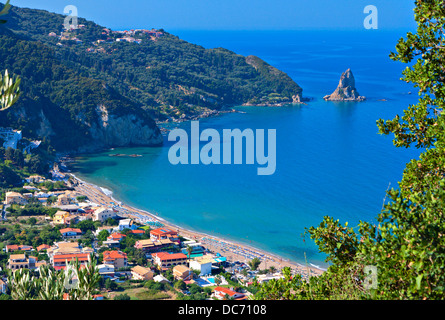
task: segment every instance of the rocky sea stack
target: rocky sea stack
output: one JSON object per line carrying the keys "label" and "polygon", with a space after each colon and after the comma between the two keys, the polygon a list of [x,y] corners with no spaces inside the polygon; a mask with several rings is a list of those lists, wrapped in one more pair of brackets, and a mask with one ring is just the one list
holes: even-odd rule
{"label": "rocky sea stack", "polygon": [[341,76],[338,87],[336,89],[331,95],[324,96],[324,99],[328,101],[362,101],[367,98],[363,96],[360,96],[355,86],[355,80],[353,75],[351,69],[347,69]]}

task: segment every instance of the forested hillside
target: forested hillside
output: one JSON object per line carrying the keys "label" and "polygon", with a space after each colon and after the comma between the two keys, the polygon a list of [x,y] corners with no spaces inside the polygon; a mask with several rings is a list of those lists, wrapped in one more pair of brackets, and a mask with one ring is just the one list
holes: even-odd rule
{"label": "forested hillside", "polygon": [[[81,18],[77,29],[64,30],[65,16],[40,10],[13,7],[7,16],[7,24],[0,26],[0,70],[6,70],[22,78],[21,87],[23,94],[16,106],[1,116],[0,126],[11,126],[23,130],[25,136],[45,138],[58,149],[79,150],[84,151],[94,149],[93,143],[101,147],[115,145],[140,144],[151,135],[148,145],[160,143],[160,134],[154,121],[165,121],[196,118],[231,106],[243,104],[257,104],[270,105],[300,101],[303,91],[290,77],[256,57],[245,57],[222,48],[208,49],[186,42],[163,30],[156,30],[156,33],[137,31],[131,34],[132,41],[116,41],[123,38],[131,39],[128,34],[116,32]],[[150,128],[153,132],[147,132],[140,137],[128,137],[116,144],[116,138],[111,132],[103,133],[104,127],[111,127],[107,121],[114,121],[115,130],[138,130],[139,126]],[[129,115],[132,120],[123,125],[118,119]],[[127,126],[138,121],[134,129]],[[107,141],[101,144],[95,137]]]}

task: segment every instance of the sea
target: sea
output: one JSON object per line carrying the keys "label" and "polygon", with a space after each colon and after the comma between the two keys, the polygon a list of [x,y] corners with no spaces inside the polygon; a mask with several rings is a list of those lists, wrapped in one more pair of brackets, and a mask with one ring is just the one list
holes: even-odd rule
{"label": "sea", "polygon": [[[257,175],[258,164],[207,165],[203,164],[171,164],[168,158],[168,151],[173,144],[165,134],[163,147],[118,148],[77,157],[72,169],[79,178],[110,190],[115,198],[127,204],[156,214],[161,218],[179,226],[258,248],[294,262],[327,268],[326,258],[306,232],[312,226],[317,227],[325,216],[330,216],[358,230],[360,220],[374,223],[386,199],[386,190],[397,187],[407,162],[419,157],[421,151],[414,148],[396,148],[393,144],[393,135],[379,135],[376,123],[377,119],[391,119],[418,100],[417,90],[411,85],[401,80],[402,74],[407,65],[390,59],[399,38],[404,37],[409,30],[364,29],[352,31],[339,30],[245,31],[166,30],[187,41],[208,48],[222,47],[244,56],[255,55],[286,73],[303,88],[303,96],[310,99],[306,104],[277,107],[236,107],[237,113],[229,113],[199,120],[200,129],[212,128],[220,132],[224,129],[276,129],[276,169],[273,175]],[[358,92],[368,99],[363,102],[326,102],[322,97],[332,93],[337,87],[341,74],[349,68],[353,71]],[[180,128],[190,132],[191,122],[168,124],[169,129]],[[109,157],[115,153],[143,155],[141,157]]]}

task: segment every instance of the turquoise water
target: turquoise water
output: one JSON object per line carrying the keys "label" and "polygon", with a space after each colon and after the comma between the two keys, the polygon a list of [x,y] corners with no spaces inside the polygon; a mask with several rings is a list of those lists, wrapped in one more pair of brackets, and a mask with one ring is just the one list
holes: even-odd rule
{"label": "turquoise water", "polygon": [[[416,100],[413,88],[399,80],[404,65],[390,60],[388,56],[403,32],[365,31],[361,32],[216,32],[180,31],[174,32],[185,40],[208,47],[224,47],[243,55],[254,54],[289,74],[304,90],[304,96],[314,99],[307,104],[275,108],[255,107],[238,107],[246,113],[233,113],[201,120],[200,129],[213,128],[220,132],[224,129],[277,129],[276,172],[270,176],[257,176],[257,165],[171,165],[168,159],[168,149],[173,144],[165,139],[165,146],[155,148],[120,148],[79,158],[74,169],[75,173],[84,179],[112,190],[116,198],[128,204],[153,212],[177,225],[257,247],[301,263],[307,262],[325,267],[324,257],[310,239],[301,237],[306,228],[317,225],[326,214],[355,226],[360,220],[373,221],[380,210],[389,185],[396,186],[401,177],[406,163],[420,154],[416,149],[398,149],[393,146],[391,136],[377,135],[376,119],[391,119]],[[322,96],[334,92],[341,73],[351,67],[359,93],[369,98],[364,102],[335,103],[323,101]],[[141,154],[140,158],[120,157],[108,157],[110,153]],[[177,126],[189,131],[190,123],[186,122]]]}

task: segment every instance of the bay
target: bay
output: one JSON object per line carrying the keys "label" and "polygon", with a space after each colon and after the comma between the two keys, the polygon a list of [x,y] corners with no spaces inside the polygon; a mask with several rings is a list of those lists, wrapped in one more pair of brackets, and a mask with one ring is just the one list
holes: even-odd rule
{"label": "bay", "polygon": [[[251,245],[300,263],[311,263],[326,268],[324,258],[311,239],[302,236],[306,228],[318,225],[326,214],[356,227],[360,220],[373,221],[381,209],[388,186],[396,187],[407,162],[419,156],[420,151],[415,149],[398,149],[392,145],[393,136],[379,136],[376,119],[391,119],[417,100],[414,88],[399,79],[406,65],[389,60],[389,54],[407,30],[368,30],[358,31],[203,31],[178,30],[169,31],[185,40],[208,48],[223,47],[242,55],[255,55],[288,74],[303,88],[303,95],[312,99],[305,105],[292,105],[280,107],[236,107],[244,113],[232,113],[200,120],[200,129],[213,128],[220,132],[224,129],[276,129],[277,135],[276,172],[270,176],[257,176],[257,165],[172,165],[168,160],[168,150],[172,144],[166,137],[163,147],[149,148],[122,148],[78,157],[72,171],[82,179],[112,190],[114,197],[128,204],[157,214],[161,217],[183,227]],[[367,97],[367,101],[337,103],[324,101],[322,97],[335,91],[340,75],[348,68],[352,69],[359,93]],[[123,157],[109,157],[109,153],[142,154],[139,158]],[[190,122],[185,122],[171,126],[190,130]]]}

